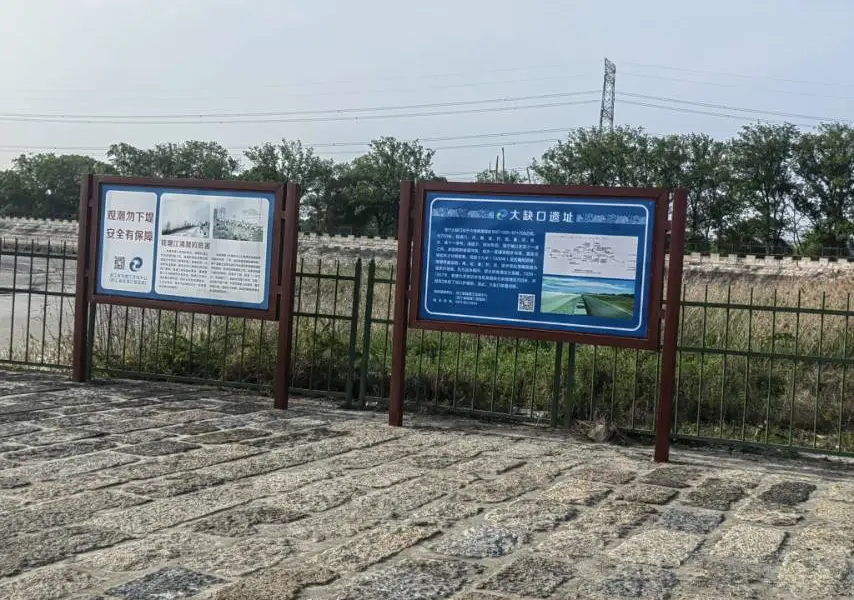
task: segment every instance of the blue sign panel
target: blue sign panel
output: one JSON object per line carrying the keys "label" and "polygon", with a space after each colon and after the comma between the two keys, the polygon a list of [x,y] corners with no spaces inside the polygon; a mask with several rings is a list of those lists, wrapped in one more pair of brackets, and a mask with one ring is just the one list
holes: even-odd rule
{"label": "blue sign panel", "polygon": [[97,259],[96,289],[98,294],[265,310],[269,307],[270,273],[276,200],[273,192],[201,190],[103,184],[101,188],[99,230],[99,255]]}
{"label": "blue sign panel", "polygon": [[535,196],[493,196],[461,193],[427,192],[424,207],[421,288],[417,317],[421,321],[452,322],[641,338],[648,333],[655,200],[615,198],[574,198]]}

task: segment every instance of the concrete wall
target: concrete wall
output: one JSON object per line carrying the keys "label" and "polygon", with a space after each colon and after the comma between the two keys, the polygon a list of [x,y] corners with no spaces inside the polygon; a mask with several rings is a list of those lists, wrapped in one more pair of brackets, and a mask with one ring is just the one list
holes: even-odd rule
{"label": "concrete wall", "polygon": [[[848,276],[854,273],[854,259],[844,259],[746,256],[692,253],[685,256],[686,271],[767,277],[800,277],[805,275]],[[376,259],[381,262],[392,262],[396,255],[396,240],[389,238],[378,238],[347,235],[325,235],[301,233],[299,239],[299,252],[301,257],[310,258],[324,257]],[[77,242],[77,221],[0,218],[0,236],[3,240],[3,248],[9,248],[17,239],[19,246],[29,246],[32,242],[39,246],[46,245],[48,241],[58,248],[64,244],[73,249]]]}

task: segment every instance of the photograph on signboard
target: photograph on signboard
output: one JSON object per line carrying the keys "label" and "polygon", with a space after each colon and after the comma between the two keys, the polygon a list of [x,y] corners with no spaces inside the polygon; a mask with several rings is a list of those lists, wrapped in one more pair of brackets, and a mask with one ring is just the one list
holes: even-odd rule
{"label": "photograph on signboard", "polygon": [[629,320],[633,319],[635,302],[635,283],[637,268],[637,238],[628,236],[552,233],[546,233],[541,298],[541,312],[567,315]]}
{"label": "photograph on signboard", "polygon": [[175,236],[189,238],[208,238],[210,234],[211,208],[210,204],[206,199],[184,194],[163,194],[160,205],[160,235],[165,236]]}
{"label": "photograph on signboard", "polygon": [[234,198],[222,198],[214,201],[213,216],[214,224],[212,236],[216,239],[259,243],[263,241],[267,215],[262,212],[262,200],[258,199]]}
{"label": "photograph on signboard", "polygon": [[625,280],[583,277],[544,276],[542,281],[541,312],[546,313],[631,320],[634,314],[635,280]]}
{"label": "photograph on signboard", "polygon": [[[267,293],[268,245],[271,201],[267,198],[256,196],[221,194],[198,195],[182,193],[164,193],[161,197],[161,231],[170,230],[170,235],[164,235],[157,249],[157,268],[155,278],[155,291],[160,294],[178,297],[200,298],[214,302],[227,302],[251,305],[264,303]],[[196,241],[193,234],[205,234]]]}

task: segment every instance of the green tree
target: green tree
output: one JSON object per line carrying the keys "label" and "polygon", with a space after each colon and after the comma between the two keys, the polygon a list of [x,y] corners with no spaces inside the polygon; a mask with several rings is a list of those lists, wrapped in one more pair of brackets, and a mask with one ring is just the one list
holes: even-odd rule
{"label": "green tree", "polygon": [[658,187],[673,188],[685,188],[687,192],[686,239],[689,248],[708,249],[712,242],[713,234],[726,229],[729,217],[727,196],[724,184],[726,180],[726,167],[723,162],[725,156],[724,145],[703,134],[661,136],[651,137],[651,167],[654,173],[653,184]]}
{"label": "green tree", "polygon": [[731,193],[731,183],[728,144],[716,141],[706,134],[691,134],[685,137],[686,159],[684,177],[682,184],[688,191],[687,220],[690,240],[708,245],[715,238],[719,238],[740,219],[740,211],[736,200]]}
{"label": "green tree", "polygon": [[799,186],[794,173],[794,158],[799,136],[797,128],[790,124],[775,125],[757,124],[743,127],[732,143],[732,173],[734,184],[732,188],[745,212],[746,219],[728,234],[732,241],[761,244],[768,253],[788,246],[783,234],[790,233],[795,202],[799,192]]}
{"label": "green tree", "polygon": [[811,222],[813,230],[806,241],[808,246],[841,248],[849,245],[854,229],[852,222],[854,215],[854,127],[842,124],[822,124],[815,133],[802,134],[796,148],[795,170],[803,182],[804,192],[798,199],[797,207]]}
{"label": "green tree", "polygon": [[516,171],[497,170],[491,169],[486,169],[476,174],[476,182],[481,183],[508,183],[515,184],[527,182],[527,177]]}
{"label": "green tree", "polygon": [[553,184],[608,186],[649,186],[655,177],[650,137],[640,128],[619,127],[611,131],[603,131],[598,128],[592,127],[574,130],[565,141],[560,141],[544,153],[540,160],[533,160],[532,169],[543,182]]}
{"label": "green tree", "polygon": [[171,178],[186,178],[226,180],[236,178],[240,163],[231,156],[225,147],[216,142],[188,141],[179,144],[171,143],[159,144],[150,149],[140,149],[125,143],[113,144],[107,152],[108,160],[118,174],[127,176]]}
{"label": "green tree", "polygon": [[0,216],[13,217],[27,217],[32,216],[32,208],[29,195],[20,176],[15,170],[9,169],[10,170],[0,171]]}
{"label": "green tree", "polygon": [[[18,182],[6,178],[10,186],[25,197],[29,207],[28,216],[41,218],[74,219],[78,217],[81,179],[85,174],[105,174],[111,172],[111,167],[88,156],[74,155],[34,154],[20,156],[13,161],[13,168],[18,178]],[[20,200],[16,201],[20,205]]]}
{"label": "green tree", "polygon": [[300,203],[303,229],[310,231],[326,231],[339,225],[337,218],[340,207],[332,205],[342,201],[341,196],[333,193],[340,186],[334,181],[336,176],[341,176],[340,170],[331,159],[322,159],[315,154],[313,148],[304,146],[300,141],[283,140],[278,144],[269,143],[249,149],[245,154],[250,166],[240,177],[247,180],[294,182],[300,184],[302,196]]}
{"label": "green tree", "polygon": [[425,148],[418,142],[403,141],[390,137],[383,137],[371,142],[369,151],[351,162],[346,176],[347,184],[345,193],[352,204],[355,223],[360,232],[383,236],[391,236],[395,234],[400,193],[400,182],[404,180],[434,180],[438,179],[433,170],[432,161],[435,151]]}
{"label": "green tree", "polygon": [[670,188],[683,187],[687,184],[688,179],[687,174],[689,153],[687,137],[679,135],[670,135],[666,136],[656,136],[648,138],[649,156],[649,169],[652,173],[651,182],[653,186]]}

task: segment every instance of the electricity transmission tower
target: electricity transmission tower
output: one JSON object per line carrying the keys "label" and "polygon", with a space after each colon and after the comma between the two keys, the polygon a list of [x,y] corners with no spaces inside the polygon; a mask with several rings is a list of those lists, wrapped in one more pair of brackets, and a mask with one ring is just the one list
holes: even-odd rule
{"label": "electricity transmission tower", "polygon": [[604,66],[604,74],[600,116],[600,131],[607,125],[609,130],[613,130],[614,121],[615,99],[615,88],[616,64],[605,57]]}

